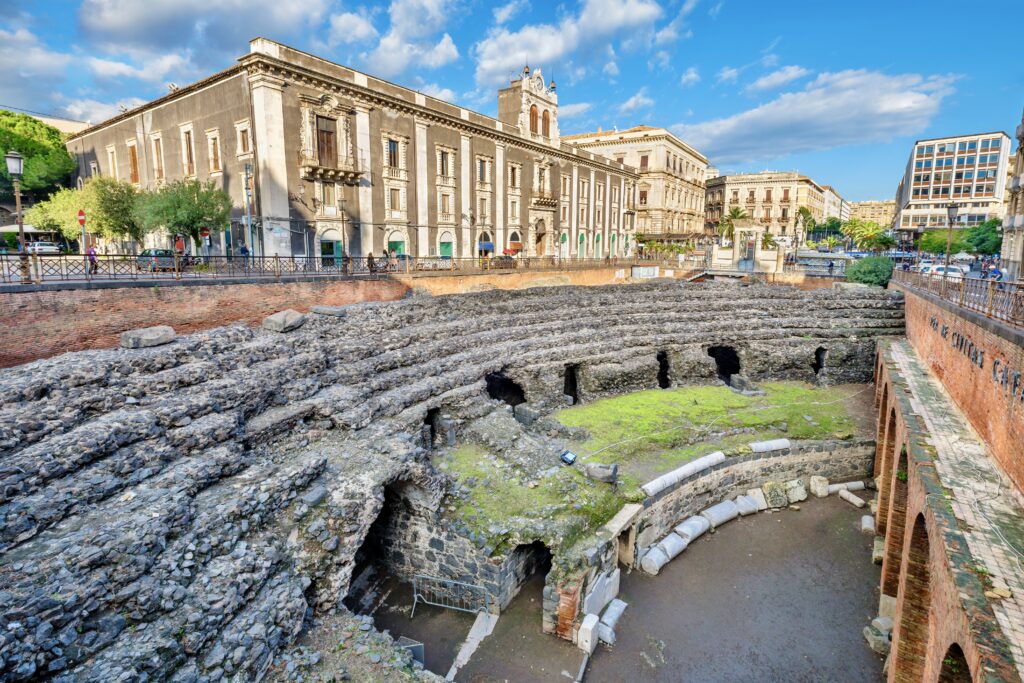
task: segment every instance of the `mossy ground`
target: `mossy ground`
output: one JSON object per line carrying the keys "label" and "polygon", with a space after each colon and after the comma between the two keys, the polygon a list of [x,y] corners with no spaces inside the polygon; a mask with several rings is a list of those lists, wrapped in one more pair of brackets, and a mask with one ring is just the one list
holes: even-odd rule
{"label": "mossy ground", "polygon": [[[639,485],[694,458],[720,449],[732,454],[743,452],[751,441],[783,437],[798,440],[851,438],[856,430],[849,408],[857,393],[871,390],[863,386],[817,388],[799,382],[776,382],[760,385],[766,396],[744,397],[723,386],[694,386],[639,392],[564,409],[553,416],[563,424],[580,430],[581,438],[568,446],[581,457],[577,467],[561,467],[555,475],[534,480],[533,487],[500,458],[478,444],[464,444],[440,456],[437,465],[449,472],[469,491],[468,496],[455,502],[454,516],[478,532],[500,543],[508,528],[542,520],[561,526],[564,541],[600,527],[626,502],[642,500]],[[582,464],[587,461],[620,464],[620,485],[616,487],[588,480],[582,473]]]}

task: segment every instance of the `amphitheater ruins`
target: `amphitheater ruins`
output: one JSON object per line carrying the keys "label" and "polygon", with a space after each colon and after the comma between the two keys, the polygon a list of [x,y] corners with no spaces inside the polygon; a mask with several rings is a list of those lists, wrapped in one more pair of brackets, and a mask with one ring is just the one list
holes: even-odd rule
{"label": "amphitheater ruins", "polygon": [[[906,338],[905,293],[866,288],[803,290],[785,286],[661,283],[589,287],[552,287],[311,308],[260,328],[238,324],[160,340],[160,345],[73,352],[0,371],[0,681],[243,681],[289,677],[280,657],[311,631],[330,628],[337,647],[306,659],[306,666],[328,657],[355,680],[442,680],[359,613],[361,583],[371,563],[406,582],[419,576],[425,602],[461,601],[485,613],[500,614],[535,570],[547,571],[539,630],[593,652],[599,641],[613,641],[620,576],[629,570],[656,573],[692,539],[731,518],[818,495],[879,485],[878,528],[884,559],[879,638],[895,640],[889,680],[1020,680],[1020,614],[1009,594],[1022,577],[987,579],[998,570],[960,571],[986,551],[979,522],[959,523],[949,501],[957,484],[940,483],[920,394],[927,385]],[[803,439],[793,425],[777,425],[777,440],[738,447],[745,430],[704,433],[704,441],[735,436],[721,452],[649,473],[621,470],[572,447],[580,433],[551,417],[561,409],[662,387],[729,386],[736,395],[757,397],[763,384],[780,379],[815,386],[878,383],[871,389],[882,416],[878,440],[829,433]],[[931,549],[958,553],[954,571],[932,573],[931,587],[904,604],[905,585],[929,569],[923,518],[943,536]],[[502,516],[475,501],[476,491],[498,484],[515,496],[544,491],[547,507]],[[490,475],[457,477],[453,453],[486,452]],[[1021,508],[1004,487],[1004,529]],[[949,642],[933,643],[937,622]],[[905,534],[911,554],[900,569]],[[903,524],[911,507],[921,520]]]}

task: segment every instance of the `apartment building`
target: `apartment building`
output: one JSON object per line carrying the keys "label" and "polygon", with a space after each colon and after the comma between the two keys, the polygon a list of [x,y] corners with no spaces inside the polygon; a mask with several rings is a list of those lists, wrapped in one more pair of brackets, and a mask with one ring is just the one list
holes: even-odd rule
{"label": "apartment building", "polygon": [[850,219],[850,205],[832,186],[826,185],[822,185],[823,197],[823,219],[836,218],[844,222]]}
{"label": "apartment building", "polygon": [[469,256],[507,253],[572,257],[598,257],[630,254],[635,240],[634,212],[630,207],[640,175],[626,164],[562,142],[559,134],[557,85],[528,67],[498,94],[497,120],[263,38],[257,38],[235,66],[71,136],[66,146],[77,159],[79,178],[109,174],[148,189],[181,177],[212,181],[229,193],[234,203],[230,226],[214,226],[214,253],[233,253],[245,241],[256,254],[323,256],[380,254],[383,249],[422,256]]}
{"label": "apartment building", "polygon": [[901,240],[911,240],[926,229],[946,227],[947,221],[947,206],[953,202],[959,207],[956,228],[964,228],[979,224],[991,218],[1002,218],[1005,212],[1006,181],[1010,156],[1010,139],[1003,131],[916,141],[911,151],[904,174],[897,189],[895,227]]}
{"label": "apartment building", "polygon": [[636,231],[639,236],[666,241],[681,241],[704,235],[704,216],[705,186],[708,167],[708,159],[692,147],[665,129],[641,125],[621,131],[615,130],[564,136],[563,140],[583,150],[599,153],[618,162],[639,169],[640,178],[637,187],[636,210]]}
{"label": "apartment building", "polygon": [[874,201],[852,202],[850,205],[850,214],[851,218],[872,222],[884,227],[891,227],[895,216],[896,208],[896,203],[893,199],[883,201]]}
{"label": "apartment building", "polygon": [[817,223],[825,218],[825,190],[811,179],[794,172],[765,171],[757,173],[722,175],[707,181],[706,219],[709,230],[716,230],[721,220],[734,206],[743,209],[747,217],[755,220],[766,226],[772,236],[789,238],[799,243],[803,238],[802,225],[798,226],[798,209],[806,206]]}
{"label": "apartment building", "polygon": [[1017,126],[1015,134],[1017,149],[1010,166],[1010,179],[1008,185],[1008,198],[1006,215],[1003,222],[1003,240],[1001,254],[1005,270],[1011,278],[1024,279],[1024,114],[1022,114],[1021,124]]}

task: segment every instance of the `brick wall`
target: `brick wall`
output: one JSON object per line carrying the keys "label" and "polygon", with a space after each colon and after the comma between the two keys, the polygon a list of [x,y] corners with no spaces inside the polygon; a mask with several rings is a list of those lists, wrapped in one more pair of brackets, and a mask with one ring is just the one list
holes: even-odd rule
{"label": "brick wall", "polygon": [[406,295],[409,286],[393,280],[360,280],[334,281],[318,280],[302,282],[241,284],[163,284],[159,286],[47,290],[24,292],[0,292],[0,367],[8,367],[65,352],[116,346],[121,332],[135,328],[164,324],[171,325],[180,333],[188,333],[236,322],[258,324],[267,315],[288,308],[305,311],[314,305],[343,305],[365,301],[396,300]]}
{"label": "brick wall", "polygon": [[1024,491],[1024,335],[969,312],[955,312],[928,297],[904,289],[906,296],[906,334],[920,357],[927,362],[933,374],[939,378],[957,405],[991,449],[1001,469]]}

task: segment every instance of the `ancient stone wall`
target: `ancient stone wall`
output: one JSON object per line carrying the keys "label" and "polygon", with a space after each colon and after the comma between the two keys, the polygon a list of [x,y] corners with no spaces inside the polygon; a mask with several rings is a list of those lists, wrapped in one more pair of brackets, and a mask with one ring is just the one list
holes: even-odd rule
{"label": "ancient stone wall", "polygon": [[114,349],[73,353],[4,370],[0,381],[0,680],[110,681],[149,678],[188,681],[198,677],[256,679],[301,630],[309,609],[333,609],[347,593],[356,555],[391,489],[418,515],[438,511],[447,479],[431,466],[420,435],[430,408],[460,420],[487,407],[484,377],[502,370],[523,383],[527,400],[538,407],[564,405],[562,375],[565,363],[579,363],[584,393],[601,395],[657,386],[657,351],[676,354],[675,381],[698,381],[714,377],[714,361],[701,355],[710,344],[733,344],[753,376],[811,378],[815,347],[826,346],[851,364],[825,368],[825,379],[866,381],[873,370],[865,350],[877,340],[903,334],[902,300],[886,292],[802,292],[790,288],[652,284],[611,287],[533,289],[364,304],[318,312],[296,331],[280,335],[239,325],[191,334],[164,346],[135,350]]}
{"label": "ancient stone wall", "polygon": [[1013,480],[1019,489],[1024,490],[1024,333],[969,311],[945,303],[934,297],[906,287],[907,337],[935,375],[940,379],[956,403],[991,448],[1001,467]]}

